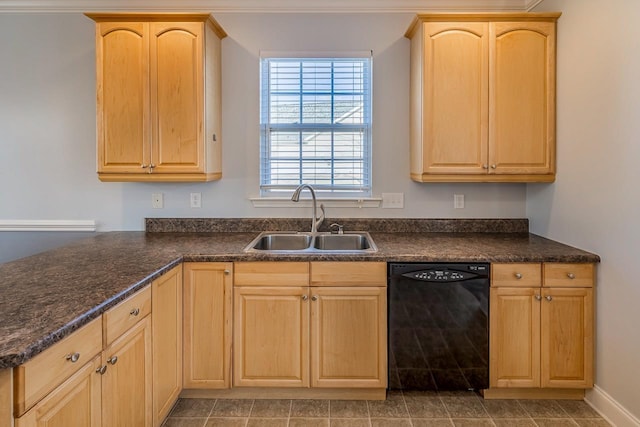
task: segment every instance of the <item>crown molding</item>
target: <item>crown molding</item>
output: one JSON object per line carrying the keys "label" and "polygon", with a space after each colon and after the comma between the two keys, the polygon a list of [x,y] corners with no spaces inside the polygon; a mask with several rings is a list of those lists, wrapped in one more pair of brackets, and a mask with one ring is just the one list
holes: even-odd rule
{"label": "crown molding", "polygon": [[399,13],[436,12],[479,12],[526,11],[544,0],[0,0],[0,13],[69,13],[99,11],[156,11],[160,12],[177,11],[200,11],[246,13]]}

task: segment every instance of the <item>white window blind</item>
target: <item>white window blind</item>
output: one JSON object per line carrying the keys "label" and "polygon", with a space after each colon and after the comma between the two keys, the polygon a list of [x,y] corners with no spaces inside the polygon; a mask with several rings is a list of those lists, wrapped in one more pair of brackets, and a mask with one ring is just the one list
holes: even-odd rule
{"label": "white window blind", "polygon": [[348,196],[370,196],[371,189],[371,56],[346,58],[307,58],[265,57],[261,62],[261,194],[267,196],[281,194],[292,190],[301,183],[311,184],[319,192]]}

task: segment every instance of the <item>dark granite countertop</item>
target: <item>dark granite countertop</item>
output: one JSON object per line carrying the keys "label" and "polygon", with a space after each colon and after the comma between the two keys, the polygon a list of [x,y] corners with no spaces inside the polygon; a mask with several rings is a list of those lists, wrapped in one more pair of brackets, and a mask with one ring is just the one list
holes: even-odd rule
{"label": "dark granite countertop", "polygon": [[379,232],[373,227],[370,232],[379,249],[378,253],[367,255],[268,255],[243,253],[244,247],[256,236],[258,232],[160,232],[156,233],[134,232],[115,232],[99,234],[61,248],[0,265],[0,370],[21,364],[98,316],[103,312],[143,287],[182,261],[301,260],[386,261],[478,261],[503,262],[600,262],[597,255],[525,232]]}

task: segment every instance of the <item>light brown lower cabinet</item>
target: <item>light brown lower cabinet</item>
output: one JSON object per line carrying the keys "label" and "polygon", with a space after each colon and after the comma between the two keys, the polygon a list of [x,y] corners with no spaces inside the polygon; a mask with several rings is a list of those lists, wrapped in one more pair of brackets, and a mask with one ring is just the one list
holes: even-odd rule
{"label": "light brown lower cabinet", "polygon": [[184,346],[183,388],[188,389],[225,389],[231,386],[231,344],[232,318],[233,264],[228,262],[190,262],[184,264],[184,323],[183,327]]}
{"label": "light brown lower cabinet", "polygon": [[385,388],[387,383],[386,332],[386,263],[247,262],[235,264],[234,289],[234,387],[303,387],[332,388]]}
{"label": "light brown lower cabinet", "polygon": [[159,427],[177,400],[182,389],[183,343],[183,267],[179,265],[153,282],[151,291],[153,312],[151,316],[153,371],[152,389],[153,403],[153,427]]}
{"label": "light brown lower cabinet", "polygon": [[101,357],[97,356],[50,393],[23,416],[15,420],[15,427],[68,427],[72,426],[95,427],[100,427],[102,420],[101,380],[96,371],[101,365]]}
{"label": "light brown lower cabinet", "polygon": [[594,277],[592,264],[546,264],[492,264],[492,270],[490,344],[490,386],[500,388],[555,388],[584,389],[593,387],[593,346],[594,324],[593,289]]}
{"label": "light brown lower cabinet", "polygon": [[104,426],[133,427],[147,427],[152,425],[152,390],[151,383],[152,379],[151,350],[151,318],[147,316],[116,340],[102,354],[102,368],[106,367],[102,379],[102,421]]}
{"label": "light brown lower cabinet", "polygon": [[[173,317],[156,320],[156,325],[162,325],[157,329],[166,331],[167,335],[157,342],[158,350],[163,349],[163,343],[169,342],[174,355],[166,353],[167,359],[158,358],[158,369],[174,366],[181,349],[176,344],[176,332],[180,336],[182,324],[177,313],[181,311],[181,304],[176,305],[176,298],[181,298],[182,269],[178,267],[107,311],[101,316],[21,366],[14,368],[13,379],[15,391],[14,404],[15,426],[20,427],[95,427],[106,426],[129,427],[151,427],[155,419],[152,397],[153,377],[152,366],[152,287],[157,293],[154,300],[160,309],[166,309],[168,315],[173,309]],[[176,372],[164,372],[156,386],[158,397],[177,398],[175,391]],[[156,413],[156,419],[163,415]]]}

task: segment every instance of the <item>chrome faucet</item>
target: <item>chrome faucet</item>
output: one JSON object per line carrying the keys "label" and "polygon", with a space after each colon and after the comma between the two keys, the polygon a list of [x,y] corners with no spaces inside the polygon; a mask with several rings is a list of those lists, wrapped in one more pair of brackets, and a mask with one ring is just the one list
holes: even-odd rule
{"label": "chrome faucet", "polygon": [[300,184],[295,190],[291,198],[294,203],[299,201],[300,194],[303,189],[306,188],[310,191],[312,198],[312,220],[311,233],[316,234],[318,229],[321,225],[325,218],[325,212],[323,204],[320,204],[321,216],[318,220],[317,215],[317,202],[315,192],[313,188],[308,184]]}

